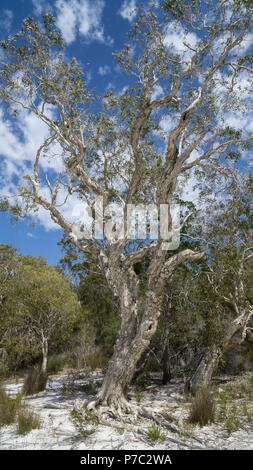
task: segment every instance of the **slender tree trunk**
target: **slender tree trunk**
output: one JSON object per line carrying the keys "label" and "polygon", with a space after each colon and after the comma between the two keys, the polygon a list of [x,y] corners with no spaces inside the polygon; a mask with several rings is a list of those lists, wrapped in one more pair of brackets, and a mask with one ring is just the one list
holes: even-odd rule
{"label": "slender tree trunk", "polygon": [[163,385],[166,385],[169,381],[170,383],[171,377],[170,362],[169,357],[168,338],[166,338],[166,342],[163,354],[162,360],[163,370],[163,374],[162,381]]}
{"label": "slender tree trunk", "polygon": [[227,345],[232,342],[239,344],[244,341],[247,331],[247,324],[253,313],[252,307],[247,307],[227,328],[222,342],[219,346],[215,345],[211,348],[208,348],[204,355],[202,357],[195,371],[192,376],[187,382],[185,388],[185,392],[188,393],[195,394],[198,388],[202,386],[209,386],[214,372],[217,367],[222,356],[222,352]]}
{"label": "slender tree trunk", "polygon": [[163,385],[166,385],[171,379],[170,363],[169,354],[169,322],[168,313],[167,311],[166,320],[166,324],[164,334],[163,348],[162,355],[162,360],[163,374],[162,381]]}
{"label": "slender tree trunk", "polygon": [[47,374],[47,370],[48,352],[48,343],[47,339],[43,339],[42,347],[42,351],[43,357],[42,359],[41,372],[44,376],[45,375]]}

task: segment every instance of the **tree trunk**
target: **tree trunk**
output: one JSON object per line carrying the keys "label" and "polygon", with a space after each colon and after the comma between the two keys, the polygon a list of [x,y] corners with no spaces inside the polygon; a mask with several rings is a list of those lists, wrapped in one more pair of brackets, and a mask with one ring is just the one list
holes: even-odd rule
{"label": "tree trunk", "polygon": [[48,343],[47,339],[44,339],[42,345],[42,351],[43,357],[42,359],[41,372],[44,376],[45,375],[47,374],[47,370],[48,352]]}
{"label": "tree trunk", "polygon": [[195,394],[198,388],[202,386],[209,386],[214,372],[218,365],[224,349],[229,343],[239,344],[243,342],[246,337],[247,329],[247,324],[253,313],[252,307],[250,306],[243,310],[243,311],[227,328],[224,335],[223,340],[219,346],[215,345],[211,348],[208,348],[204,355],[201,359],[193,375],[187,382],[185,388],[185,393]]}
{"label": "tree trunk", "polygon": [[[139,324],[136,313],[136,304],[128,305],[128,311],[122,315],[122,322],[117,340],[114,348],[114,352],[109,364],[102,386],[94,401],[89,406],[108,405],[113,407],[119,411],[124,411],[128,410],[127,399],[127,391],[135,372],[137,364],[143,353],[147,348],[156,329],[157,323],[160,313],[159,305],[157,304],[157,300],[153,301],[154,295],[151,291],[146,296],[146,310],[142,317]],[[124,302],[124,309],[125,307],[128,302]]]}
{"label": "tree trunk", "polygon": [[165,385],[171,380],[170,362],[169,357],[168,338],[166,338],[166,342],[164,350],[162,359],[163,371],[162,384]]}
{"label": "tree trunk", "polygon": [[164,334],[163,346],[162,357],[162,363],[163,371],[162,384],[165,385],[171,380],[170,362],[169,353],[169,322],[168,313],[167,311],[166,320],[166,324]]}
{"label": "tree trunk", "polygon": [[214,371],[217,367],[221,356],[221,348],[214,346],[213,348],[209,348],[202,357],[194,373],[191,378],[187,382],[185,386],[185,393],[187,394],[192,393],[190,394],[195,394],[198,389],[202,386],[209,386]]}
{"label": "tree trunk", "polygon": [[156,329],[161,310],[162,293],[165,280],[171,277],[179,264],[190,259],[200,259],[204,253],[196,253],[187,249],[173,256],[166,262],[166,250],[161,249],[153,256],[146,273],[147,279],[145,296],[139,294],[139,280],[131,264],[124,264],[124,260],[117,250],[110,251],[107,257],[103,252],[100,256],[100,262],[101,268],[113,293],[121,314],[121,325],[119,333],[103,384],[94,401],[90,403],[89,407],[101,405],[108,405],[120,411],[128,411],[127,396],[127,391],[133,377],[138,362],[144,352],[148,347]]}

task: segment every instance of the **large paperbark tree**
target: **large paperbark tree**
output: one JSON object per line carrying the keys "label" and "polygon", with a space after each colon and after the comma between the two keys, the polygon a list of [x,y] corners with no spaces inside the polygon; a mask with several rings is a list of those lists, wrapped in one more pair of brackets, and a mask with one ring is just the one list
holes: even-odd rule
{"label": "large paperbark tree", "polygon": [[[108,92],[102,101],[93,97],[87,89],[82,71],[75,60],[63,60],[61,35],[55,30],[52,17],[45,14],[43,29],[30,18],[25,20],[21,32],[1,43],[4,55],[1,61],[1,99],[15,111],[20,108],[36,115],[49,129],[48,137],[35,154],[33,173],[27,176],[28,186],[19,190],[27,205],[41,206],[49,212],[53,221],[60,225],[79,249],[96,260],[105,276],[121,315],[121,324],[114,350],[102,387],[95,400],[95,404],[109,404],[119,410],[127,408],[126,393],[139,359],[149,344],[156,329],[161,307],[161,295],[165,280],[171,277],[181,263],[201,259],[205,253],[179,247],[174,253],[166,251],[161,234],[154,243],[149,239],[144,242],[131,241],[125,229],[123,238],[113,238],[105,235],[104,239],[89,238],[85,226],[78,230],[72,219],[67,219],[61,209],[70,198],[87,205],[93,215],[97,197],[102,198],[104,207],[113,202],[122,204],[125,225],[129,206],[137,204],[169,205],[164,217],[168,222],[168,231],[172,230],[172,216],[170,208],[184,176],[197,169],[195,179],[204,172],[210,178],[217,174],[221,177],[231,175],[230,163],[234,154],[246,150],[252,139],[251,134],[229,127],[226,120],[226,112],[246,110],[252,105],[248,87],[252,77],[251,57],[237,51],[251,29],[252,2],[218,0],[214,6],[212,2],[167,1],[164,9],[140,9],[125,48],[115,56],[123,70],[129,78],[129,86],[120,93]],[[64,168],[51,180],[44,175],[40,164],[42,159],[51,154],[51,158],[60,158]],[[147,259],[145,292],[141,289],[134,265]],[[102,227],[111,217],[106,211],[100,214]],[[174,32],[181,43],[172,44]],[[239,95],[238,84],[243,76],[243,84]],[[119,221],[111,220],[119,230]]]}

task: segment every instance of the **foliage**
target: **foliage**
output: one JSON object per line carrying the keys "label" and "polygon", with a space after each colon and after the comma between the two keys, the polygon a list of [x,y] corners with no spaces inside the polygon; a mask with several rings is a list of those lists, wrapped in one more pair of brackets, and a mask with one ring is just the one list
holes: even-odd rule
{"label": "foliage", "polygon": [[240,420],[238,416],[238,410],[236,406],[235,405],[231,407],[225,421],[225,427],[229,435],[233,432],[237,431],[240,428],[241,424]]}
{"label": "foliage", "polygon": [[[116,340],[120,321],[119,315],[116,306],[114,305],[112,293],[107,284],[105,277],[92,258],[83,256],[76,248],[72,246],[68,237],[64,235],[60,243],[63,253],[60,263],[62,270],[68,272],[75,280],[77,287],[77,294],[83,308],[83,320],[84,330],[94,330],[95,334],[95,344],[102,348],[104,356],[109,356],[112,354],[113,346]],[[91,332],[91,337],[94,335]]]}
{"label": "foliage", "polygon": [[7,276],[4,284],[4,291],[2,303],[0,307],[1,327],[1,347],[6,350],[10,369],[38,359],[42,353],[42,342],[49,342],[50,349],[56,351],[70,339],[71,334],[79,323],[81,314],[76,295],[71,284],[70,279],[63,275],[54,267],[48,265],[45,260],[40,257],[22,256],[17,254],[13,247],[1,245],[2,265]]}
{"label": "foliage", "polygon": [[246,418],[247,422],[252,422],[252,405],[253,389],[250,374],[245,374],[234,381],[224,384],[222,390],[217,391],[218,405],[218,419],[224,426],[229,435],[240,428],[244,427]]}
{"label": "foliage", "polygon": [[49,358],[47,368],[49,374],[55,374],[57,373],[64,368],[65,363],[66,365],[66,361],[64,358],[57,356],[53,356]]}
{"label": "foliage", "polygon": [[[237,182],[231,185],[226,194],[222,198],[207,204],[200,215],[196,215],[191,218],[190,227],[186,224],[184,232],[187,245],[195,249],[205,249],[206,257],[197,264],[180,266],[170,281],[165,284],[162,308],[157,330],[152,340],[151,345],[156,355],[161,361],[166,341],[168,346],[168,359],[172,368],[177,372],[181,367],[184,360],[186,369],[194,367],[207,348],[211,348],[215,345],[221,347],[224,352],[228,346],[226,340],[225,333],[234,320],[252,303],[252,179],[249,175],[241,176],[237,175]],[[190,229],[194,240],[187,236]]]}

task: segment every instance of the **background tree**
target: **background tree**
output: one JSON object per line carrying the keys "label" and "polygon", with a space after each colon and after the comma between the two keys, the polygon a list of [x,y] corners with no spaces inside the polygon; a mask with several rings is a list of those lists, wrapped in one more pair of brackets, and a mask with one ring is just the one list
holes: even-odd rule
{"label": "background tree", "polygon": [[232,342],[240,344],[251,332],[249,322],[253,314],[252,267],[253,253],[252,194],[252,175],[234,183],[230,188],[230,197],[212,206],[212,214],[207,215],[205,226],[205,236],[210,245],[207,266],[202,275],[207,283],[207,288],[211,290],[216,302],[223,311],[223,329],[218,338],[214,335],[210,346],[205,352],[187,386],[188,391],[195,392],[201,385],[210,383],[213,373],[217,366],[227,345]]}
{"label": "background tree", "polygon": [[[252,61],[249,55],[237,51],[252,28],[252,2],[236,0],[211,2],[207,1],[195,2],[180,0],[175,9],[175,1],[164,2],[165,10],[159,10],[158,17],[152,9],[140,10],[129,36],[129,42],[121,52],[115,55],[124,72],[129,76],[129,87],[121,96],[109,91],[102,102],[96,101],[100,112],[92,112],[95,107],[88,109],[92,97],[86,88],[82,72],[74,59],[70,62],[63,60],[61,37],[55,29],[51,15],[44,15],[44,27],[40,28],[31,18],[26,19],[20,32],[2,43],[4,58],[1,63],[1,99],[14,110],[22,107],[35,115],[48,125],[49,135],[36,153],[33,175],[27,175],[28,186],[18,190],[28,206],[40,205],[49,212],[53,221],[60,225],[79,249],[98,263],[112,292],[121,317],[119,333],[103,384],[93,405],[110,404],[120,411],[127,410],[126,393],[138,362],[155,332],[161,311],[162,293],[166,279],[171,278],[178,266],[184,262],[201,259],[205,253],[181,248],[169,257],[161,235],[156,242],[131,242],[125,229],[123,239],[119,235],[131,204],[170,204],[175,198],[175,192],[182,182],[182,177],[195,170],[195,178],[203,185],[205,175],[209,179],[231,174],[231,165],[240,159],[241,152],[247,151],[252,138],[248,130],[232,129],[227,122],[227,112],[241,113],[252,109],[251,95],[248,90],[252,80]],[[89,213],[94,214],[95,197],[101,197],[106,208],[111,202],[123,204],[123,221],[113,220],[112,210],[101,214],[102,226],[110,219],[115,226],[114,233],[99,240],[90,239],[86,219],[78,229],[72,220],[67,220],[59,209],[69,197],[77,195],[89,209]],[[62,151],[61,157],[66,169],[52,182],[45,178],[39,162],[57,142]],[[168,39],[168,31],[178,26],[185,36],[180,52]],[[147,259],[145,295],[141,287],[134,266]],[[158,123],[169,116],[171,124],[164,133],[160,132]],[[163,218],[168,220],[168,230],[172,230],[172,216],[169,208]],[[51,119],[47,111],[49,106],[53,107],[55,119]],[[194,33],[195,43],[190,45],[186,38]],[[158,99],[156,92],[158,84],[164,92]],[[47,185],[50,196],[46,199],[43,185]],[[244,80],[238,94],[238,86],[243,74]]]}
{"label": "background tree", "polygon": [[27,256],[20,257],[20,261],[12,277],[8,283],[8,288],[2,314],[4,316],[3,327],[4,333],[2,337],[2,344],[11,355],[15,355],[15,351],[18,350],[20,356],[30,355],[30,359],[38,354],[42,356],[41,372],[45,375],[47,371],[48,350],[51,345],[64,344],[72,333],[80,318],[80,308],[78,303],[76,294],[71,287],[70,281],[67,277],[62,275],[55,267],[50,266],[40,257],[35,258]]}
{"label": "background tree", "polygon": [[3,336],[8,328],[8,324],[6,321],[5,315],[3,307],[8,293],[8,282],[13,276],[17,267],[18,263],[19,257],[15,248],[10,245],[1,244],[0,247],[0,362],[4,370],[7,359],[7,353],[5,349],[2,344],[2,340]]}

